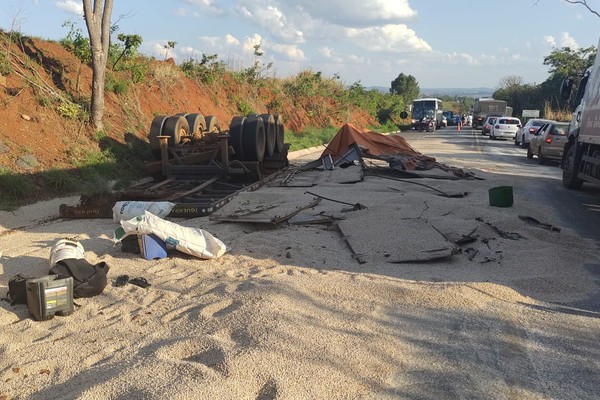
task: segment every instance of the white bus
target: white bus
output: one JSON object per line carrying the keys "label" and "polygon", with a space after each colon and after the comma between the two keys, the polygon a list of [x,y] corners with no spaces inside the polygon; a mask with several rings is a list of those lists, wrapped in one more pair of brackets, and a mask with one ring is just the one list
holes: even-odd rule
{"label": "white bus", "polygon": [[442,126],[443,109],[442,111],[442,100],[435,98],[422,98],[413,100],[411,108],[411,124],[414,129],[417,125],[424,117],[433,118],[435,121],[436,130]]}

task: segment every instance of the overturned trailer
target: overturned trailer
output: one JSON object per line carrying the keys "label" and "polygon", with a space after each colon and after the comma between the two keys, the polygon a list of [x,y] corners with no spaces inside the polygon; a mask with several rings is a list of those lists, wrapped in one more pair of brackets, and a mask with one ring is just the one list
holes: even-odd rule
{"label": "overturned trailer", "polygon": [[218,118],[197,113],[191,114],[182,113],[171,116],[158,115],[153,119],[148,136],[150,149],[157,161],[146,164],[147,170],[153,178],[101,199],[82,196],[79,204],[75,206],[61,205],[59,211],[62,218],[112,218],[114,204],[119,201],[168,201],[176,204],[169,217],[196,217],[208,215],[224,205],[239,192],[255,190],[271,179],[287,166],[289,145],[284,143],[284,127],[282,117],[276,114],[255,114],[233,117],[227,130],[222,130]]}

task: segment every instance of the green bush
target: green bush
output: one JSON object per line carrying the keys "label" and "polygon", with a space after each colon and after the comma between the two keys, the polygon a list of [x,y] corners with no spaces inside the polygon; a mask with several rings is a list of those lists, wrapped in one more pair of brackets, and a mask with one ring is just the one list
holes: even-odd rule
{"label": "green bush", "polygon": [[13,69],[8,57],[7,53],[3,52],[0,52],[0,75],[6,76],[13,72]]}
{"label": "green bush", "polygon": [[66,101],[61,101],[57,107],[57,112],[63,117],[70,119],[78,119],[81,117],[82,113],[81,107],[77,104],[72,102]]}
{"label": "green bush", "polygon": [[36,188],[33,180],[29,177],[21,175],[7,169],[2,169],[0,172],[0,190],[5,196],[16,199],[23,200],[30,196],[35,192]]}
{"label": "green bush", "polygon": [[42,180],[45,185],[51,190],[62,194],[70,193],[78,188],[78,180],[67,171],[56,168],[52,168],[44,173],[42,176]]}
{"label": "green bush", "polygon": [[129,83],[126,79],[122,79],[111,73],[107,73],[106,75],[105,88],[108,92],[112,92],[118,95],[124,94],[128,92]]}
{"label": "green bush", "polygon": [[66,49],[74,54],[82,63],[87,64],[91,63],[92,58],[91,45],[88,37],[82,33],[82,30],[76,26],[74,22],[70,21],[65,21],[62,26],[70,29],[66,37],[60,40],[60,42]]}

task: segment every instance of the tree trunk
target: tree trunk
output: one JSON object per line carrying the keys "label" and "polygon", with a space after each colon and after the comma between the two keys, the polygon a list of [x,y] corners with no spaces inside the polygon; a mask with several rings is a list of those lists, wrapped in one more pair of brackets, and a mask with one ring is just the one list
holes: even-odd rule
{"label": "tree trunk", "polygon": [[104,100],[104,89],[105,75],[110,39],[110,21],[112,10],[113,0],[83,0],[84,16],[90,40],[92,55],[92,88],[91,111],[91,122],[94,128],[98,131],[103,130]]}

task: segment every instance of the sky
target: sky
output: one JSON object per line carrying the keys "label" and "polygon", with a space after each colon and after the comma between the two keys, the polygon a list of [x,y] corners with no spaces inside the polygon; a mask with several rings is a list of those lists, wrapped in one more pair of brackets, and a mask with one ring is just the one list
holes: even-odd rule
{"label": "sky", "polygon": [[[600,34],[600,18],[580,4],[570,4],[564,0],[205,0],[114,0],[112,21],[118,25],[118,33],[135,34],[142,36],[141,52],[159,59],[174,57],[177,63],[215,54],[231,68],[240,69],[250,67],[257,60],[273,67],[265,73],[282,79],[304,70],[318,72],[327,77],[339,77],[347,86],[358,81],[365,87],[380,86],[389,88],[393,80],[401,73],[415,76],[421,88],[497,88],[505,76],[521,76],[523,83],[540,83],[548,78],[548,68],[542,61],[553,49],[567,46],[573,49],[597,45]],[[81,0],[0,0],[0,28],[46,39],[58,40],[66,36],[68,29],[62,26],[65,21],[75,22],[86,34]],[[586,0],[592,9],[600,12],[600,0]],[[264,54],[258,59],[252,54],[257,43]],[[165,49],[166,42],[177,42],[171,51]]]}

